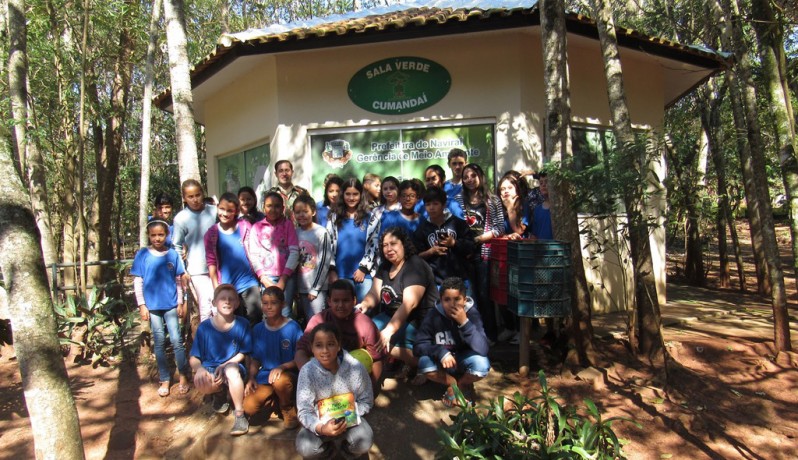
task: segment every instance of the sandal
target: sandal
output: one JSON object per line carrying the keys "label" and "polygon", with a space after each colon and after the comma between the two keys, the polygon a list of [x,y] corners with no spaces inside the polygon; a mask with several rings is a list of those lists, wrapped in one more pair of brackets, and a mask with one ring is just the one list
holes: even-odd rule
{"label": "sandal", "polygon": [[[455,395],[452,387],[450,386],[443,395],[441,399],[442,403],[448,408],[459,407],[460,403]],[[463,395],[465,402],[465,406],[474,406],[474,402]]]}
{"label": "sandal", "polygon": [[185,395],[189,393],[190,389],[190,385],[188,384],[179,384],[177,388],[178,394],[181,395]]}
{"label": "sandal", "polygon": [[169,386],[160,386],[157,392],[160,397],[165,397],[169,396],[170,392],[170,390]]}

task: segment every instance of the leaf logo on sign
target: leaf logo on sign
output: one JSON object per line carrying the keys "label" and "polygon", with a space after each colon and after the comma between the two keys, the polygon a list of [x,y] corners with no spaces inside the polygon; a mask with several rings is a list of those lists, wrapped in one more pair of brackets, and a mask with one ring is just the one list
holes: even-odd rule
{"label": "leaf logo on sign", "polygon": [[375,62],[364,67],[354,74],[349,83],[348,92],[350,99],[359,107],[373,113],[396,115],[416,112],[432,106],[444,98],[451,87],[451,76],[445,68],[436,62],[421,57],[394,57]]}

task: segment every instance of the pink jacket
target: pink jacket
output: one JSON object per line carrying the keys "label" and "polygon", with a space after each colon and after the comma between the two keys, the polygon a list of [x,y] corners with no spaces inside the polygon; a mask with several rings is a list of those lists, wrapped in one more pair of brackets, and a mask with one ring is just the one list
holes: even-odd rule
{"label": "pink jacket", "polygon": [[[206,258],[206,264],[216,266],[217,268],[217,279],[221,284],[221,271],[218,265],[218,246],[219,224],[217,223],[210,227],[204,236],[204,242]],[[238,219],[237,224],[240,231],[242,244],[243,245],[252,226],[250,222],[245,219]]]}
{"label": "pink jacket", "polygon": [[284,218],[277,222],[271,223],[266,219],[256,222],[249,231],[244,241],[244,246],[253,270],[258,278],[264,275],[275,277],[292,275],[299,262],[299,252],[298,239],[294,225],[290,220]]}

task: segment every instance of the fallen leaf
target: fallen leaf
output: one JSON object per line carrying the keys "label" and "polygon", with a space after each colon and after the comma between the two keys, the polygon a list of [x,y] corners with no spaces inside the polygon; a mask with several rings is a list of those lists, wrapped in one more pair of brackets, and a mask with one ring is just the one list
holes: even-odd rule
{"label": "fallen leaf", "polygon": [[666,459],[672,458],[672,454],[668,453],[664,454],[661,454],[659,458]]}

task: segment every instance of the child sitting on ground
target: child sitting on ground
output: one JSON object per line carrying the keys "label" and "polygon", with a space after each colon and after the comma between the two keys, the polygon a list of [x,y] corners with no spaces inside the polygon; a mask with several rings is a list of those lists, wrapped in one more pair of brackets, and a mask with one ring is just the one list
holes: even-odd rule
{"label": "child sitting on ground", "polygon": [[249,425],[243,410],[245,368],[243,363],[246,354],[251,353],[252,347],[248,321],[244,318],[236,316],[235,312],[239,306],[239,298],[235,286],[228,284],[221,284],[214,290],[213,305],[217,310],[217,314],[199,324],[191,351],[190,365],[194,373],[194,385],[200,393],[213,395],[213,409],[218,413],[224,413],[229,409],[228,392],[233,402],[235,418],[231,434],[235,436],[244,434],[248,431]]}
{"label": "child sitting on ground", "polygon": [[473,401],[473,384],[486,376],[490,368],[488,356],[489,345],[480,315],[471,298],[466,296],[466,286],[461,278],[451,277],[445,279],[440,288],[440,301],[427,314],[417,332],[414,353],[419,357],[418,372],[431,380],[448,386],[441,400],[448,407],[457,404],[452,385],[457,384],[469,402]]}
{"label": "child sitting on ground", "polygon": [[[340,439],[342,454],[347,458],[356,458],[367,453],[373,442],[373,431],[363,416],[369,412],[374,403],[371,381],[363,365],[349,353],[341,350],[341,334],[332,323],[320,323],[308,334],[314,357],[300,371],[297,389],[297,406],[299,419],[303,427],[296,438],[297,453],[304,458],[333,458],[333,444]],[[334,413],[328,413],[326,408],[337,409]]]}
{"label": "child sitting on ground", "polygon": [[296,345],[302,334],[302,329],[295,321],[282,315],[282,310],[285,300],[283,291],[276,286],[268,286],[264,291],[262,298],[262,308],[264,319],[253,327],[251,335],[252,339],[252,353],[249,360],[249,379],[245,388],[245,395],[243,403],[244,412],[251,417],[265,407],[274,409],[278,407],[282,414],[285,429],[295,429],[298,425],[295,403],[295,390],[297,378],[294,356]]}

